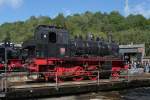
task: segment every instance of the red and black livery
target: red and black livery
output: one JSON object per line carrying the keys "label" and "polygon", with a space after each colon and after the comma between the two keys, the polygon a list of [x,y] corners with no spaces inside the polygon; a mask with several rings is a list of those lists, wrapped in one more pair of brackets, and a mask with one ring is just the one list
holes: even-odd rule
{"label": "red and black livery", "polygon": [[[35,30],[34,36],[32,40],[29,40],[24,42],[22,48],[27,51],[26,52],[26,61],[28,64],[28,70],[31,72],[54,72],[59,76],[59,80],[62,80],[66,78],[70,78],[73,80],[81,80],[85,79],[96,80],[97,78],[94,71],[101,71],[100,78],[108,78],[112,75],[120,75],[116,72],[124,68],[124,63],[122,59],[118,56],[119,46],[114,42],[107,42],[100,38],[94,38],[92,34],[91,34],[85,39],[84,39],[80,36],[76,37],[73,39],[70,38],[69,33],[67,30],[61,27],[52,26],[44,25],[39,25]],[[54,75],[53,73],[45,74],[39,75],[40,76],[47,80],[52,79],[53,79]],[[114,73],[111,72],[113,69]]]}

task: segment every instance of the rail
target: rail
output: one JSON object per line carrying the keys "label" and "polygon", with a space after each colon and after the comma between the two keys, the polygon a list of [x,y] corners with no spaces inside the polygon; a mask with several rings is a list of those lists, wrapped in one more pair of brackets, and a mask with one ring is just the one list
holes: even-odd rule
{"label": "rail", "polygon": [[[64,82],[60,80],[60,78],[70,78],[78,76],[79,77],[84,77],[85,79],[85,76],[91,77],[93,78],[92,82],[96,83],[98,85],[100,84],[102,79],[100,78],[102,73],[105,72],[111,72],[111,74],[109,80],[110,81],[130,81],[130,79],[134,78],[132,77],[137,77],[137,75],[131,75],[129,72],[129,70],[124,70],[116,71],[109,70],[105,71],[78,71],[79,75],[67,73],[63,75],[60,75],[59,73],[51,71],[52,72],[15,72],[3,74],[0,74],[0,91],[3,92],[7,92],[7,91],[9,88],[10,87],[17,84],[18,83],[25,84],[29,82],[39,82],[39,76],[42,80],[41,76],[42,77],[41,75],[53,76],[52,79],[54,79],[53,82],[51,81],[45,80],[50,83],[52,82],[53,83],[55,84],[55,88],[58,89],[59,89],[60,84],[61,84]],[[82,79],[80,80],[75,80],[77,81],[81,81]],[[50,78],[49,76],[48,78]],[[69,81],[71,81],[70,79]],[[63,81],[65,82],[67,81]],[[93,74],[90,74],[91,73]]]}

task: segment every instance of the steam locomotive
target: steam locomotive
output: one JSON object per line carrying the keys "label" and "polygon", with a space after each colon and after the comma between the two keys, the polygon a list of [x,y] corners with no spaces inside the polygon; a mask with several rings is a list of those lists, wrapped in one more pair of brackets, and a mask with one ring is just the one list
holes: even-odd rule
{"label": "steam locomotive", "polygon": [[34,35],[32,39],[24,42],[22,46],[22,49],[26,51],[26,57],[23,57],[26,59],[27,67],[28,71],[33,72],[38,72],[39,74],[39,78],[41,78],[45,80],[49,80],[54,79],[55,75],[52,73],[42,73],[42,74],[39,72],[54,72],[58,76],[58,80],[61,81],[65,80],[67,78],[76,81],[84,80],[86,78],[91,80],[95,80],[98,78],[95,72],[96,71],[100,71],[104,72],[100,74],[100,78],[108,78],[112,75],[120,75],[116,72],[112,73],[111,71],[118,71],[124,68],[124,63],[123,61],[118,55],[119,46],[116,43],[112,42],[107,42],[102,39],[98,38],[97,36],[96,40],[91,33],[86,39],[84,39],[80,36],[73,39],[70,38],[69,33],[67,30],[61,27],[44,25],[39,25],[35,30],[35,31]]}
{"label": "steam locomotive", "polygon": [[[24,69],[22,65],[23,65],[23,62],[21,57],[21,53],[22,49],[21,51],[21,46],[17,46],[14,44],[10,42],[12,41],[5,39],[0,45],[0,73],[1,73],[5,72],[5,68],[8,72],[12,72],[12,71],[14,72],[23,71]],[[7,67],[4,65],[7,64]]]}

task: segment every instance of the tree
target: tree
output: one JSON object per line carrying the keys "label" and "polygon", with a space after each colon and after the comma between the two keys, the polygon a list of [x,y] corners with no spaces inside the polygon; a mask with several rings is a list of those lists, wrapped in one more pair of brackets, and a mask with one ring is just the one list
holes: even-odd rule
{"label": "tree", "polygon": [[6,33],[10,33],[10,37],[13,42],[22,42],[32,37],[34,33],[35,28],[36,26],[41,24],[48,25],[55,25],[65,27],[69,32],[71,37],[82,35],[84,37],[86,37],[87,33],[93,33],[95,37],[102,37],[106,39],[107,35],[107,33],[112,32],[113,39],[117,41],[118,43],[123,44],[127,44],[132,42],[135,43],[146,43],[146,54],[150,56],[150,45],[149,47],[150,41],[150,19],[147,19],[141,15],[130,15],[127,17],[122,16],[119,12],[115,11],[108,13],[97,12],[93,13],[94,12],[87,11],[87,12],[79,14],[70,15],[65,17],[61,12],[59,15],[54,18],[53,19],[47,16],[32,16],[28,19],[24,21],[18,21],[11,23],[5,23],[0,25],[0,40],[4,40],[5,36],[9,34]]}
{"label": "tree", "polygon": [[59,15],[58,13],[58,17],[57,15],[53,20],[54,25],[60,26],[64,27],[65,25],[65,18],[63,14],[64,13],[60,13]]}

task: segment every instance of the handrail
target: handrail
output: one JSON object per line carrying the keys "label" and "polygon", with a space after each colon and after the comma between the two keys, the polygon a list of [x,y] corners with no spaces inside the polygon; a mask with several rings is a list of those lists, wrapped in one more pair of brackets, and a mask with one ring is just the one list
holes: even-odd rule
{"label": "handrail", "polygon": [[[3,91],[7,89],[8,88],[9,88],[10,85],[7,84],[7,86],[6,88],[5,83],[12,83],[11,86],[12,84],[13,86],[13,82],[10,82],[9,78],[19,77],[21,80],[22,76],[27,78],[29,81],[31,78],[32,77],[37,76],[38,79],[38,75],[42,74],[44,75],[48,74],[49,75],[55,75],[53,76],[55,79],[55,84],[54,82],[56,89],[59,89],[59,83],[60,85],[59,78],[62,77],[68,77],[68,76],[64,75],[59,76],[57,72],[51,71],[49,72],[20,72],[6,73],[0,74],[0,91]],[[101,73],[106,72],[111,72],[111,80],[109,81],[121,81],[123,80],[130,81],[130,77],[135,77],[138,75],[131,75],[129,74],[129,70],[125,69],[121,69],[120,71],[114,71],[110,70],[100,71],[99,70],[95,71],[76,71],[82,73],[81,75],[79,73],[79,76],[84,76],[88,74],[85,74],[89,72],[95,73],[90,75],[89,73],[89,78],[90,76],[92,77],[96,76],[96,80],[93,82],[96,82],[98,86],[101,82],[101,81],[100,77]],[[77,76],[73,74],[69,76],[70,78],[71,77]],[[113,76],[113,73],[119,73],[115,76]],[[35,81],[37,79],[35,77],[35,80],[33,79],[32,81]],[[121,74],[121,72],[124,72],[124,74]],[[28,80],[24,80],[25,82]]]}

